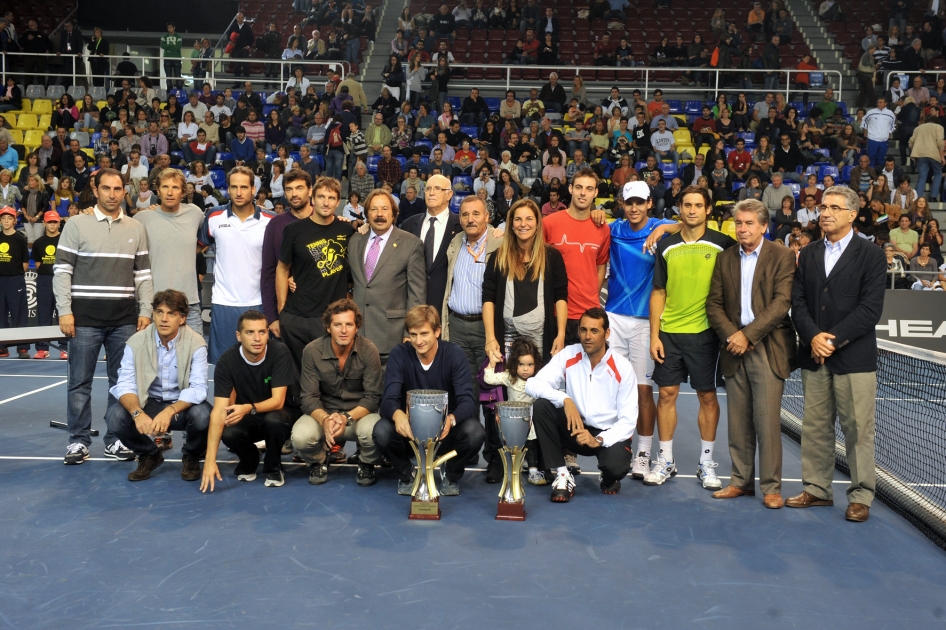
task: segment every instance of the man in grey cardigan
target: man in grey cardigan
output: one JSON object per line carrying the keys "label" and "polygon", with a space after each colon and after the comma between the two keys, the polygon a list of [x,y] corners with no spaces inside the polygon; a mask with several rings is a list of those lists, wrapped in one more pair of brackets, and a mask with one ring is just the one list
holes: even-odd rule
{"label": "man in grey cardigan", "polygon": [[186,481],[196,481],[201,475],[199,460],[205,451],[211,408],[206,400],[208,371],[207,347],[203,337],[185,324],[190,309],[188,296],[179,291],[168,289],[157,293],[152,302],[154,322],[128,339],[121,360],[117,384],[109,390],[120,404],[110,406],[106,413],[107,426],[138,457],[138,468],[127,475],[130,481],[139,481],[149,478],[154,469],[164,462],[162,452],[151,436],[174,430],[186,430],[187,439],[182,449],[183,466],[181,476]]}
{"label": "man in grey cardigan", "polygon": [[[54,267],[53,287],[62,334],[73,339],[69,343],[69,369],[67,403],[67,419],[70,441],[64,461],[68,465],[82,464],[88,457],[91,440],[91,392],[96,363],[103,345],[106,351],[109,386],[115,387],[125,342],[138,330],[144,329],[151,323],[153,288],[145,228],[139,222],[123,213],[124,183],[120,174],[113,169],[100,169],[94,177],[97,202],[91,215],[81,214],[69,220],[62,233]],[[136,456],[109,430],[105,436],[105,456],[122,460],[132,460]],[[109,394],[108,406],[116,404],[117,400]]]}

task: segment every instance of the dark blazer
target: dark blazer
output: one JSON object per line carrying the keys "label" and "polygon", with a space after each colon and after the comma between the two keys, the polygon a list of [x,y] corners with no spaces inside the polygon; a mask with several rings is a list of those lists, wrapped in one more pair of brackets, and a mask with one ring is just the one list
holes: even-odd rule
{"label": "dark blazer", "polygon": [[[695,163],[691,163],[684,167],[682,177],[684,189],[685,188],[690,185],[696,175],[696,168]],[[700,171],[702,175],[709,177],[710,172],[714,169],[704,163],[704,165]]]}
{"label": "dark blazer", "polygon": [[[551,246],[546,245],[546,267],[543,273],[545,318],[543,333],[543,345],[541,349],[543,362],[549,362],[552,344],[558,332],[555,304],[559,301],[568,301],[568,282],[566,268],[561,253]],[[496,264],[497,253],[493,253],[488,258],[482,286],[483,301],[494,303],[494,316],[493,321],[495,337],[502,347],[505,332],[505,324],[503,315],[505,303],[506,277],[499,273]]]}
{"label": "dark blazer", "polygon": [[364,262],[366,247],[374,235],[372,231],[365,235],[356,232],[352,237],[347,251],[353,284],[353,298],[363,315],[364,321],[360,332],[376,345],[381,356],[386,357],[393,347],[403,342],[404,335],[403,322],[408,310],[423,304],[426,297],[426,280],[423,243],[415,236],[400,229],[394,228],[378,260],[370,282],[366,280]]}
{"label": "dark blazer", "polygon": [[740,322],[741,308],[741,247],[730,247],[717,256],[706,307],[708,319],[719,337],[721,345],[721,366],[724,376],[730,377],[735,374],[743,359],[726,351],[726,339],[741,329],[758,353],[760,342],[773,372],[781,379],[787,379],[792,371],[797,350],[795,333],[788,315],[791,305],[792,289],[796,267],[794,252],[769,240],[762,243],[752,282],[752,309],[755,316],[751,323],[743,328]]}
{"label": "dark blazer", "polygon": [[[426,292],[426,303],[440,310],[445,294],[448,268],[447,251],[454,236],[462,231],[459,217],[448,209],[448,220],[443,239],[433,261],[428,263],[426,277],[427,281]],[[420,238],[424,221],[427,216],[426,212],[412,216],[405,220],[401,226],[402,230],[406,231]]]}
{"label": "dark blazer", "polygon": [[[544,35],[549,21],[548,17],[543,15],[538,21],[536,29],[536,38],[537,38],[544,42]],[[556,17],[551,17],[553,39],[557,41],[560,35],[561,31],[558,18]]]}
{"label": "dark blazer", "polygon": [[824,262],[825,247],[824,240],[815,241],[801,250],[792,293],[792,318],[800,340],[798,362],[802,369],[815,370],[819,367],[811,356],[810,341],[820,332],[828,332],[834,335],[835,351],[825,362],[832,373],[841,374],[876,371],[878,354],[875,327],[881,318],[885,293],[886,261],[882,249],[855,234],[833,269],[830,276],[826,277]]}

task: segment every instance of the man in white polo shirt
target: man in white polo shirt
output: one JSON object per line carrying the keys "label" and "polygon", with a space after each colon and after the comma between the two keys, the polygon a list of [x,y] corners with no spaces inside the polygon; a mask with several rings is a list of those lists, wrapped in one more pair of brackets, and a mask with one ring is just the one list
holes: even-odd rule
{"label": "man in white polo shirt", "polygon": [[214,283],[212,299],[209,362],[214,363],[235,342],[234,335],[240,315],[250,309],[262,311],[260,279],[264,233],[267,224],[274,215],[254,204],[255,194],[254,173],[246,167],[234,167],[228,175],[229,204],[211,209],[207,214],[201,232],[200,242],[204,245],[215,245]]}
{"label": "man in white polo shirt", "polygon": [[870,158],[872,167],[879,172],[884,168],[889,139],[896,127],[896,117],[892,110],[886,108],[886,99],[882,97],[877,99],[877,107],[868,111],[864,118],[864,125],[867,131],[867,153]]}

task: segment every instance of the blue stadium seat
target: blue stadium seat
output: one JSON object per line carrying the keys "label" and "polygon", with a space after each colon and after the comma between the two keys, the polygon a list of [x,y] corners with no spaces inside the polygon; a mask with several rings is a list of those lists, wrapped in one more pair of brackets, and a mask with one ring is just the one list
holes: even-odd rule
{"label": "blue stadium seat", "polygon": [[825,176],[829,175],[833,176],[836,182],[840,179],[839,174],[838,168],[833,165],[824,165],[820,167],[818,176],[819,182],[823,180]]}
{"label": "blue stadium seat", "polygon": [[645,161],[639,161],[635,163],[635,170],[640,171],[647,166]]}
{"label": "blue stadium seat", "polygon": [[415,148],[425,148],[425,154],[428,156],[433,147],[433,144],[431,140],[425,138],[418,140],[414,143]]}
{"label": "blue stadium seat", "polygon": [[216,159],[221,162],[228,160],[232,160],[234,155],[230,152],[221,152],[216,155]]}
{"label": "blue stadium seat", "polygon": [[695,115],[697,116],[702,115],[702,110],[703,104],[701,101],[693,100],[688,100],[685,105],[684,112],[688,115]]}
{"label": "blue stadium seat", "polygon": [[[471,176],[463,174],[454,177],[452,181],[454,185],[461,183],[465,184],[468,188],[470,192],[472,192],[473,180]],[[463,194],[463,191],[456,191],[455,194]]]}
{"label": "blue stadium seat", "polygon": [[752,132],[737,132],[736,135],[737,138],[740,138],[745,140],[747,144],[751,142],[751,143],[755,143],[755,134]]}
{"label": "blue stadium seat", "polygon": [[827,148],[817,148],[813,149],[813,154],[822,156],[826,160],[819,160],[819,163],[826,161],[830,159],[830,150]]}
{"label": "blue stadium seat", "polygon": [[665,180],[669,181],[676,177],[678,173],[677,169],[675,164],[671,162],[659,162],[660,169],[663,174]]}
{"label": "blue stadium seat", "polygon": [[301,154],[297,151],[293,151],[289,153],[289,157],[295,162],[297,162],[301,160]]}
{"label": "blue stadium seat", "polygon": [[456,96],[451,96],[446,99],[451,105],[454,112],[458,115],[462,107],[462,97]]}
{"label": "blue stadium seat", "polygon": [[841,171],[840,182],[845,183],[850,183],[850,174],[854,167],[855,166],[845,166]]}
{"label": "blue stadium seat", "polygon": [[294,137],[290,139],[290,143],[296,146],[300,146],[305,143],[305,138],[299,137]]}
{"label": "blue stadium seat", "polygon": [[272,163],[279,157],[276,153],[270,153],[266,155],[266,158],[267,162]]}
{"label": "blue stadium seat", "polygon": [[321,154],[315,154],[313,157],[319,165],[322,170],[326,169],[325,168],[325,160],[323,155]]}
{"label": "blue stadium seat", "polygon": [[684,113],[681,100],[675,100],[677,99],[669,100],[664,100],[669,104],[671,114],[680,114]]}
{"label": "blue stadium seat", "polygon": [[400,164],[402,170],[402,174],[406,168],[407,162],[407,158],[402,155],[398,155],[400,156],[395,156],[395,160],[396,158]]}
{"label": "blue stadium seat", "polygon": [[477,138],[479,133],[479,128],[475,125],[461,125],[460,131],[467,135],[471,138]]}
{"label": "blue stadium seat", "polygon": [[804,172],[805,177],[806,177],[813,174],[817,176],[820,168],[814,165],[811,165],[806,168]]}
{"label": "blue stadium seat", "polygon": [[226,180],[226,172],[222,169],[214,168],[210,170],[211,181],[216,189],[227,189]]}
{"label": "blue stadium seat", "polygon": [[746,185],[744,181],[734,181],[733,184],[732,188],[732,192],[735,193]]}
{"label": "blue stadium seat", "polygon": [[485,97],[484,99],[491,113],[498,113],[501,103],[502,99],[498,97]]}
{"label": "blue stadium seat", "polygon": [[454,213],[459,214],[460,206],[464,198],[471,193],[455,192],[449,203],[449,210]]}
{"label": "blue stadium seat", "polygon": [[271,112],[275,110],[278,110],[278,106],[273,104],[264,104],[263,109],[263,119],[268,119]]}
{"label": "blue stadium seat", "polygon": [[794,196],[796,200],[800,197],[801,185],[797,183],[793,182],[789,182],[787,184],[792,191]]}
{"label": "blue stadium seat", "polygon": [[368,156],[366,165],[369,173],[373,175],[377,173],[377,167],[380,160],[380,155],[375,155],[373,156]]}

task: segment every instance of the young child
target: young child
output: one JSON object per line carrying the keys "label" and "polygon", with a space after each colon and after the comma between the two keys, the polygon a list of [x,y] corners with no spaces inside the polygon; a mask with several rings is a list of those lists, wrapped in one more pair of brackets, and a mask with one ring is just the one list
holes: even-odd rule
{"label": "young child", "polygon": [[[492,356],[488,366],[484,369],[483,380],[490,385],[502,385],[506,387],[508,401],[533,403],[533,398],[525,392],[526,383],[539,369],[540,354],[536,345],[530,338],[520,337],[511,344],[507,354],[506,370],[497,374],[495,370],[496,361]],[[547,481],[544,473],[538,467],[540,461],[538,441],[533,427],[530,431],[526,445],[528,449],[526,457],[529,468],[528,482],[535,485],[545,485]]]}

